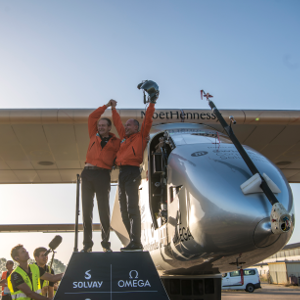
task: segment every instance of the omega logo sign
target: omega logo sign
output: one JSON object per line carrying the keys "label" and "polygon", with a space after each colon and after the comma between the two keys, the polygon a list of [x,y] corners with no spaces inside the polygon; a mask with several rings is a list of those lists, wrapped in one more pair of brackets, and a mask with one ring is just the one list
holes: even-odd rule
{"label": "omega logo sign", "polygon": [[[73,282],[73,287],[74,289],[79,288],[101,288],[103,281],[99,282],[100,281],[80,281],[78,282]],[[91,274],[89,272],[92,270],[87,270],[85,273],[84,279],[85,278],[87,280],[91,279]],[[88,300],[90,299],[85,299]]]}
{"label": "omega logo sign", "polygon": [[148,280],[146,280],[138,279],[138,272],[135,270],[131,270],[129,273],[129,280],[120,280],[118,281],[118,285],[120,288],[133,287],[151,287],[151,286]]}

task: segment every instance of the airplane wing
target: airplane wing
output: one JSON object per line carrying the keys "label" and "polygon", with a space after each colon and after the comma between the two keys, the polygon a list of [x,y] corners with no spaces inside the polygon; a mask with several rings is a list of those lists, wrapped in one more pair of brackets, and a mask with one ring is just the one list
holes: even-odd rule
{"label": "airplane wing", "polygon": [[[84,166],[85,158],[89,140],[87,125],[88,116],[94,109],[6,109],[0,111],[0,183],[4,184],[49,183],[71,183],[76,182],[76,174],[80,174]],[[255,149],[271,160],[282,170],[289,182],[294,183],[300,183],[300,111],[244,110],[220,110],[226,120],[232,114],[238,123],[233,128],[236,135],[242,143]],[[221,131],[222,129],[216,118],[209,109],[198,110],[192,109],[157,109],[153,117],[153,124],[179,122],[205,123]],[[141,109],[119,109],[119,113],[124,122],[129,118],[135,118],[141,122],[145,116],[145,111]],[[112,182],[116,182],[118,171],[114,170],[112,174]],[[108,109],[103,116],[111,119],[111,113]],[[115,127],[112,132],[116,133]]]}
{"label": "airplane wing", "polygon": [[[70,232],[74,232],[75,230],[75,224],[1,224],[0,227],[0,232],[2,233],[23,232],[44,232],[42,233],[59,232],[63,233]],[[93,231],[101,231],[101,225],[98,223],[94,223],[93,226]],[[83,231],[83,224],[78,224],[78,231]]]}

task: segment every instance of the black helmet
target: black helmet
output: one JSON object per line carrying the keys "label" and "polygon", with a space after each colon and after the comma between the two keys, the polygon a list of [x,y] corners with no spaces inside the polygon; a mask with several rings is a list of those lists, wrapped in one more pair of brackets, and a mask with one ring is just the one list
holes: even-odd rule
{"label": "black helmet", "polygon": [[147,92],[149,96],[150,102],[155,103],[159,96],[159,88],[156,82],[155,82],[151,80],[146,80],[142,82],[137,86],[138,89],[142,89]]}

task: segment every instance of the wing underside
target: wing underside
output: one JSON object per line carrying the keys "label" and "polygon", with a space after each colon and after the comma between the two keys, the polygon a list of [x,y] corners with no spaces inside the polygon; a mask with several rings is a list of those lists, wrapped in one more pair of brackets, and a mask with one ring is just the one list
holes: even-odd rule
{"label": "wing underside", "polygon": [[[91,109],[59,109],[24,110],[0,110],[0,183],[4,184],[51,183],[71,183],[76,182],[76,174],[80,174],[84,165],[86,152],[89,141],[87,126],[87,120]],[[291,183],[300,183],[300,111],[220,110],[226,120],[232,114],[238,123],[234,127],[234,131],[242,144],[250,146],[261,153],[277,165]],[[155,111],[153,124],[180,122],[205,123],[219,130],[222,129],[217,120],[210,110],[176,109],[171,110],[161,109]],[[146,112],[140,109],[122,109],[118,111],[124,123],[128,118],[135,118],[142,122]],[[118,170],[112,170],[112,182],[117,182]],[[111,118],[111,112],[107,110],[103,116]],[[116,133],[115,127],[112,132]]]}

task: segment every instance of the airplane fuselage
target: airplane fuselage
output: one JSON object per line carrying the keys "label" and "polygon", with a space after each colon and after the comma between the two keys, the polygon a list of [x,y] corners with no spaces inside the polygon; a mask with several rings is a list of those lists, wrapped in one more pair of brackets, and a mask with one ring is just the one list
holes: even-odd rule
{"label": "airplane fuselage", "polygon": [[[293,232],[293,225],[289,232],[275,235],[271,230],[270,215],[272,206],[262,192],[244,195],[240,186],[252,176],[250,171],[233,144],[225,135],[205,125],[184,123],[153,125],[151,137],[144,160],[144,170],[140,193],[140,205],[142,220],[142,240],[145,250],[149,250],[157,268],[166,274],[212,274],[234,270],[238,267],[245,267],[250,266],[273,254],[279,250],[287,243]],[[292,194],[288,183],[281,171],[271,162],[257,151],[245,146],[246,151],[258,169],[261,174],[266,173],[282,192],[274,195],[291,216],[294,224],[294,211]],[[165,142],[159,146],[159,137],[164,137]]]}

